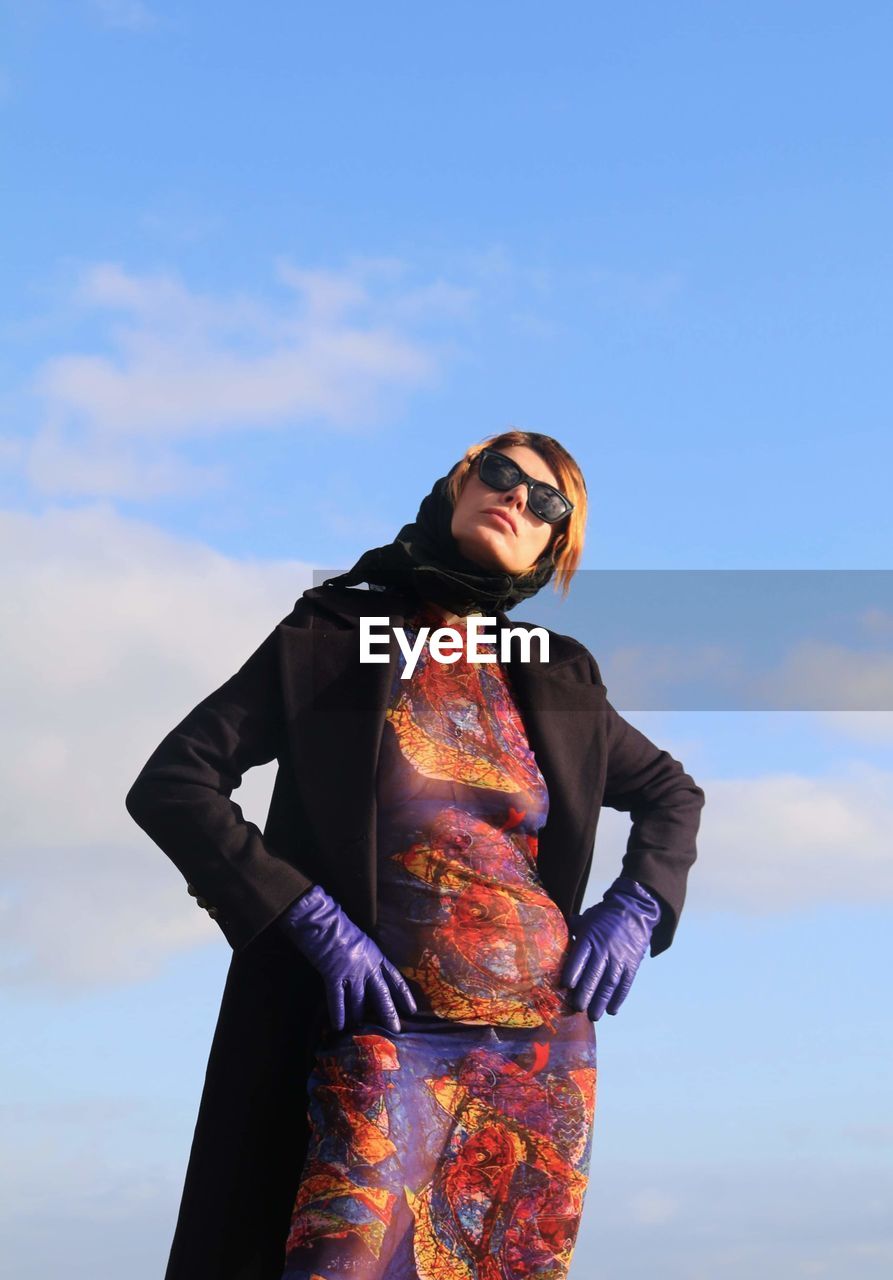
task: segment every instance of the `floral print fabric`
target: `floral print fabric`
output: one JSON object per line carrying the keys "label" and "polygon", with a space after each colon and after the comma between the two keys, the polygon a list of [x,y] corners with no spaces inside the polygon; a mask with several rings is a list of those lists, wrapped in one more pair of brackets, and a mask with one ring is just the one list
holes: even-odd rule
{"label": "floral print fabric", "polygon": [[[373,1280],[512,1280],[524,1276],[564,1280],[577,1234],[589,1168],[597,1077],[595,1031],[585,1012],[572,1011],[559,981],[570,938],[561,911],[545,892],[537,873],[537,832],[548,816],[548,797],[505,673],[496,661],[439,663],[425,646],[410,679],[402,680],[402,653],[392,685],[378,768],[378,945],[408,980],[418,1009],[397,1034],[370,1022],[343,1032],[323,1031],[307,1087],[311,1140],[290,1224],[283,1280],[330,1280],[343,1276]],[[413,642],[420,626],[442,626],[440,614],[424,605],[404,629]]]}

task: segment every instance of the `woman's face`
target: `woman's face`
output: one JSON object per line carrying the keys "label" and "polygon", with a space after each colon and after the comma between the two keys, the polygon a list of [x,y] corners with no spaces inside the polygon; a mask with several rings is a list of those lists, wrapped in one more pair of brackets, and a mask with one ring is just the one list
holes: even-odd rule
{"label": "woman's face", "polygon": [[[462,554],[483,567],[517,574],[530,569],[547,546],[555,528],[532,513],[527,506],[528,490],[523,481],[509,491],[497,491],[481,482],[475,460],[453,512],[451,530]],[[498,451],[513,459],[530,477],[560,488],[557,477],[542,456],[527,445],[502,446]]]}

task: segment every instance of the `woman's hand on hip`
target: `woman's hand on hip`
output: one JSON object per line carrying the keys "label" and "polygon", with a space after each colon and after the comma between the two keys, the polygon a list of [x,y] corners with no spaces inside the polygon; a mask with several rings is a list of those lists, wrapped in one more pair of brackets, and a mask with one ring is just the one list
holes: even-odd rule
{"label": "woman's hand on hip", "polygon": [[590,1020],[596,1022],[603,1013],[616,1014],[629,991],[638,968],[649,946],[652,932],[660,917],[660,902],[643,886],[628,876],[621,875],[607,890],[602,901],[572,918],[571,927],[575,940],[570,949],[562,971],[561,985],[569,989],[569,1003],[579,1011],[587,1009]]}
{"label": "woman's hand on hip", "polygon": [[324,982],[330,1020],[334,1030],[341,1031],[367,1021],[375,1021],[395,1032],[401,1031],[398,1008],[408,1015],[417,1012],[415,1001],[403,975],[383,954],[375,942],[350,919],[338,904],[317,884],[303,894],[278,918],[277,923],[320,974]]}

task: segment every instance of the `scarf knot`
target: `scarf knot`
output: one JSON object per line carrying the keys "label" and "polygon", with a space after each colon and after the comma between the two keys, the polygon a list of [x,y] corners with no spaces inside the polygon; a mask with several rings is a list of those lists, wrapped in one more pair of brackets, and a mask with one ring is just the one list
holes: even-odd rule
{"label": "scarf knot", "polygon": [[465,557],[461,552],[451,530],[453,509],[448,490],[449,479],[460,463],[456,463],[446,475],[438,479],[421,503],[415,520],[403,526],[391,543],[365,551],[347,572],[324,580],[323,585],[352,585],[362,582],[401,589],[421,601],[431,600],[459,615],[478,609],[486,614],[496,610],[509,611],[521,601],[535,595],[553,576],[555,565],[550,551],[545,551],[537,561],[534,570],[526,575],[488,569]]}

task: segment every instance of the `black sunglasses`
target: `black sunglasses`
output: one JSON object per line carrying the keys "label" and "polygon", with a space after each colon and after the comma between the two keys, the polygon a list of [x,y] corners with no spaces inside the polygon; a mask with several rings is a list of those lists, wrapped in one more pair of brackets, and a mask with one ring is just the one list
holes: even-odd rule
{"label": "black sunglasses", "polygon": [[478,470],[481,481],[488,486],[499,491],[507,491],[523,481],[528,487],[528,507],[537,517],[550,524],[556,523],[570,514],[575,507],[561,492],[546,482],[536,480],[529,476],[510,458],[496,450],[484,448],[478,456]]}

